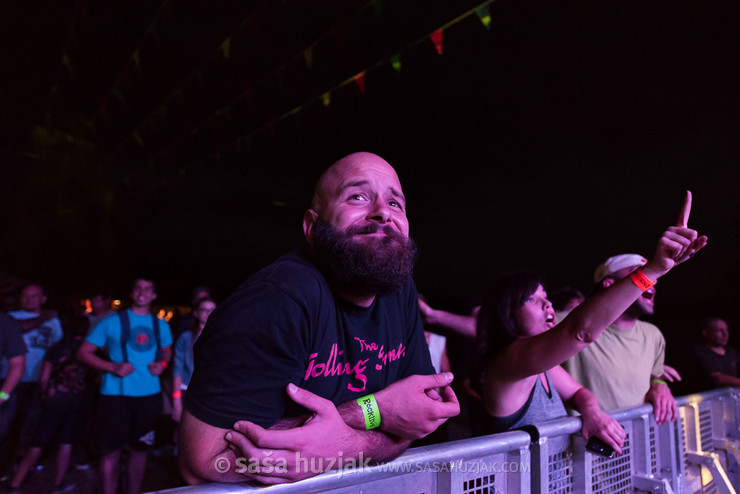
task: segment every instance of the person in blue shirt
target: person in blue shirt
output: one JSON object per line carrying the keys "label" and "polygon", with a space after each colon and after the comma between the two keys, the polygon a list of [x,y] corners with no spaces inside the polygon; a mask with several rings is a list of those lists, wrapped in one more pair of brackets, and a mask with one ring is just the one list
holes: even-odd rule
{"label": "person in blue shirt", "polygon": [[[97,441],[102,456],[100,464],[103,493],[110,494],[116,493],[118,467],[121,449],[126,445],[130,450],[128,469],[128,482],[129,492],[139,492],[145,471],[148,451],[154,443],[154,430],[156,421],[161,411],[162,402],[159,377],[167,366],[172,355],[172,338],[170,329],[167,323],[151,314],[150,306],[157,296],[155,283],[147,278],[137,278],[132,287],[130,309],[114,314],[102,320],[87,337],[78,350],[77,356],[80,361],[104,373],[95,416]],[[102,358],[96,353],[99,348],[107,348],[109,359]]]}

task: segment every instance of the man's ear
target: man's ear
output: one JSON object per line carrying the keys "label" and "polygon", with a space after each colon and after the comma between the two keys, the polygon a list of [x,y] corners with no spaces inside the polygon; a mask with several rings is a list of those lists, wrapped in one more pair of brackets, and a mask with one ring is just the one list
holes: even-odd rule
{"label": "man's ear", "polygon": [[303,223],[303,227],[304,235],[306,239],[310,246],[313,246],[313,234],[315,225],[318,218],[318,213],[312,209],[307,209],[304,215]]}
{"label": "man's ear", "polygon": [[615,280],[612,278],[606,277],[608,278],[603,279],[601,283],[603,288],[607,288],[610,286],[614,284]]}

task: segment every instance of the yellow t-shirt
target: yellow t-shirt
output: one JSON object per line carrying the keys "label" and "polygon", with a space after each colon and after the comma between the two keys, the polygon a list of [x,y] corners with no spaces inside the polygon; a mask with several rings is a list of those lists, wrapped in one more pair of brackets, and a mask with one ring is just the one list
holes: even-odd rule
{"label": "yellow t-shirt", "polygon": [[662,374],[665,355],[665,341],[663,335],[655,325],[638,320],[633,328],[624,330],[611,325],[600,335],[598,339],[581,352],[568,360],[563,365],[573,378],[595,394],[604,411],[644,404],[644,398],[650,387],[651,376],[658,376]]}

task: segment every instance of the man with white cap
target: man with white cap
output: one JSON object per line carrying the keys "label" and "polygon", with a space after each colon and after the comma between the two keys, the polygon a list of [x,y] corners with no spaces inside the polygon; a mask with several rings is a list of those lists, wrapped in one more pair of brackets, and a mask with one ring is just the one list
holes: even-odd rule
{"label": "man with white cap", "polygon": [[[594,393],[605,411],[638,405],[644,402],[653,403],[656,420],[659,424],[676,419],[676,403],[666,383],[659,377],[664,374],[665,340],[659,328],[638,318],[654,313],[655,287],[650,287],[589,346],[564,364],[565,369],[580,383]],[[647,259],[637,254],[621,254],[608,259],[595,270],[594,280],[597,284],[595,291],[606,289],[618,280],[628,277],[636,269],[647,263]]]}

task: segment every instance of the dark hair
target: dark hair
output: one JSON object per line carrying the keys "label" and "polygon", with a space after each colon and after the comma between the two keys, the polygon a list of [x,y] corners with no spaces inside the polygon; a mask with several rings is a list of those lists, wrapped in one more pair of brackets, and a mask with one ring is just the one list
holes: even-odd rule
{"label": "dark hair", "polygon": [[541,276],[533,272],[514,272],[505,274],[494,282],[485,297],[477,320],[476,343],[476,366],[479,371],[483,371],[488,360],[518,338],[518,329],[516,323],[516,312],[536,290],[539,285],[544,285]]}
{"label": "dark hair", "polygon": [[140,274],[132,279],[129,290],[133,290],[135,286],[137,281],[141,280],[146,281],[152,283],[154,293],[158,293],[157,291],[157,287],[156,283],[153,278],[147,274]]}
{"label": "dark hair", "polygon": [[579,290],[570,286],[564,286],[548,294],[548,298],[552,304],[554,310],[558,312],[563,310],[569,301],[575,298],[583,299],[584,297],[583,293]]}
{"label": "dark hair", "polygon": [[206,293],[207,295],[203,296],[211,297],[212,295],[211,291],[208,287],[204,286],[197,286],[192,290],[190,299],[193,300],[193,299],[197,300],[203,297],[198,297],[198,299],[194,298],[200,293]]}
{"label": "dark hair", "polygon": [[95,298],[96,296],[100,296],[104,299],[113,299],[113,290],[108,284],[104,283],[95,283],[88,288],[87,293],[87,298]]}
{"label": "dark hair", "polygon": [[80,314],[66,314],[61,317],[61,323],[64,329],[64,333],[65,337],[71,340],[72,339],[84,337],[88,334],[90,327],[90,321],[87,316]]}
{"label": "dark hair", "polygon": [[200,306],[202,304],[209,301],[214,303],[215,304],[216,304],[215,300],[212,297],[208,296],[204,296],[199,298],[194,302],[194,303],[192,307],[193,311],[197,310]]}

